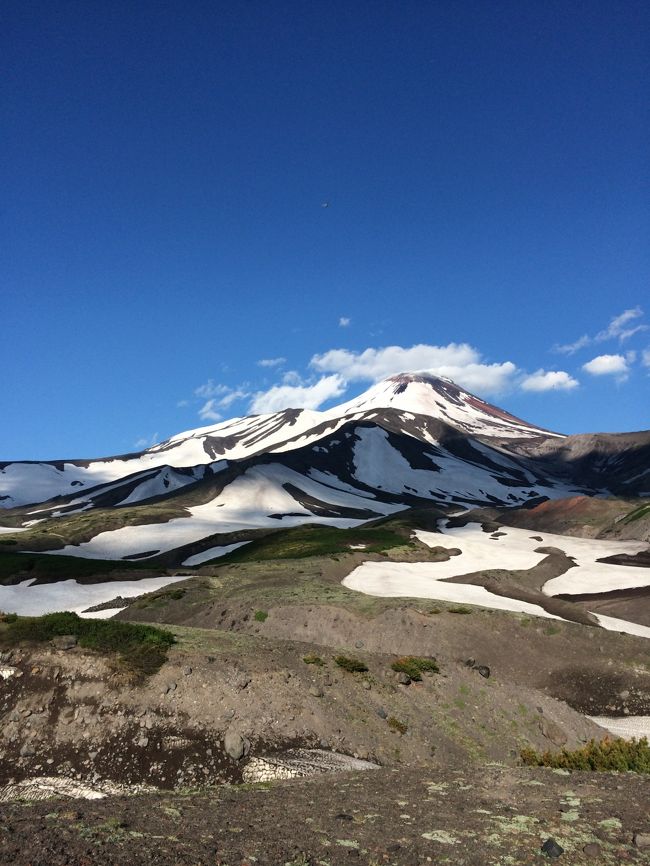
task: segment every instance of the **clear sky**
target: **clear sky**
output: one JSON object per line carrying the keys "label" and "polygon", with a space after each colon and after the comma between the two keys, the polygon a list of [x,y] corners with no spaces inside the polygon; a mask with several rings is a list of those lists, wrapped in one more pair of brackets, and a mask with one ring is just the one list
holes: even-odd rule
{"label": "clear sky", "polygon": [[405,369],[432,369],[538,425],[567,432],[650,428],[650,114],[650,7],[645,0],[502,0],[240,2],[34,2],[4,3],[0,21],[2,132],[0,136],[0,370],[2,378],[0,460],[87,457],[127,452],[216,419],[293,405],[326,407],[362,391],[379,377]]}

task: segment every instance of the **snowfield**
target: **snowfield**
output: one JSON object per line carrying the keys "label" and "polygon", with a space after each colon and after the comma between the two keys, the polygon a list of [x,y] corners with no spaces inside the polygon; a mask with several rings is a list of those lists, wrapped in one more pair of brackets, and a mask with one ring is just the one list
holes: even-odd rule
{"label": "snowfield", "polygon": [[527,570],[538,564],[547,554],[534,552],[539,547],[555,547],[576,560],[576,565],[564,574],[550,580],[542,587],[546,595],[597,593],[646,586],[650,586],[650,568],[617,565],[597,562],[597,559],[617,554],[635,554],[649,548],[645,542],[585,539],[504,526],[500,527],[499,532],[504,534],[496,538],[483,531],[477,522],[462,527],[450,528],[440,526],[442,534],[415,531],[415,535],[428,546],[456,547],[461,550],[461,555],[435,565],[443,577],[455,577],[487,569]]}
{"label": "snowfield", "polygon": [[213,547],[209,549],[189,557],[183,561],[182,566],[193,566],[201,564],[215,558],[221,557],[243,546],[249,542],[245,541],[226,545]]}
{"label": "snowfield", "polygon": [[119,596],[130,598],[157,590],[167,585],[187,579],[187,576],[163,576],[130,581],[120,581],[83,585],[74,580],[61,581],[56,583],[33,586],[33,579],[26,580],[16,586],[0,586],[0,610],[7,613],[16,613],[20,615],[36,616],[59,611],[70,611],[89,618],[109,618],[118,612],[119,608],[105,610],[88,614],[82,613],[86,608],[107,602]]}
{"label": "snowfield", "polygon": [[[596,558],[617,553],[635,553],[647,548],[645,543],[630,541],[595,541],[502,526],[499,531],[505,534],[495,538],[483,531],[477,522],[449,529],[442,520],[440,533],[418,531],[414,533],[419,540],[431,547],[457,548],[462,552],[445,562],[397,563],[365,562],[343,580],[345,587],[371,595],[386,597],[417,597],[519,612],[547,618],[555,618],[537,605],[502,597],[474,585],[446,583],[446,579],[491,569],[526,570],[538,564],[547,554],[534,552],[537,547],[555,547],[576,558],[576,565],[564,575],[547,582],[543,588],[545,594],[552,595],[571,591],[575,594],[650,585],[650,569],[595,562]],[[605,629],[650,638],[650,627],[602,615],[596,615],[599,623]],[[561,582],[559,591],[547,591],[556,581]],[[599,589],[584,589],[596,585]]]}
{"label": "snowfield", "polygon": [[[290,483],[323,502],[333,505],[352,508],[369,507],[368,501],[342,490],[336,490],[282,466],[272,464],[250,469],[230,484],[214,499],[208,503],[189,508],[187,517],[175,518],[166,523],[138,525],[100,533],[90,540],[79,545],[66,545],[63,549],[46,551],[54,555],[72,555],[87,558],[117,559],[149,552],[151,556],[189,544],[218,533],[227,533],[244,529],[297,526],[308,522],[336,526],[345,528],[358,525],[361,521],[357,519],[319,516],[304,508],[282,485]],[[389,514],[403,507],[372,501],[372,510],[380,514]]]}
{"label": "snowfield", "polygon": [[650,716],[630,716],[617,718],[600,716],[588,717],[595,723],[616,737],[627,739],[647,737],[650,741]]}
{"label": "snowfield", "polygon": [[560,619],[537,605],[493,594],[482,587],[466,584],[445,583],[443,576],[439,576],[436,570],[439,566],[448,564],[427,562],[415,563],[397,563],[367,562],[359,566],[341,582],[346,587],[366,594],[383,597],[408,597],[427,598],[462,604],[469,604],[489,608],[528,614],[545,618]]}

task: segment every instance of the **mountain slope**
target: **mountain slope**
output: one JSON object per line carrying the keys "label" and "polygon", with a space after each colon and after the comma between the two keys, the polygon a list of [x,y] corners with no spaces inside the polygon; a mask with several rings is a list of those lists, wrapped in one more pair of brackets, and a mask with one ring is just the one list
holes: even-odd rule
{"label": "mountain slope", "polygon": [[[591,459],[583,447],[576,459],[568,438],[529,424],[444,380],[421,374],[402,374],[383,381],[354,400],[324,412],[288,409],[277,413],[240,418],[183,433],[142,452],[102,460],[0,464],[0,495],[5,496],[5,523],[21,527],[20,535],[2,541],[14,549],[50,551],[95,558],[146,558],[200,542],[207,547],[244,541],[243,533],[313,521],[348,527],[410,506],[435,505],[447,511],[482,506],[528,506],[542,500],[602,492],[610,476],[614,484],[638,472],[644,449],[619,448],[609,459],[605,453]],[[627,470],[628,451],[634,455]]]}
{"label": "mountain slope", "polygon": [[271,450],[287,450],[304,445],[328,431],[332,432],[348,420],[372,417],[372,413],[385,409],[401,410],[404,429],[418,437],[417,425],[413,430],[413,415],[440,421],[464,433],[491,438],[524,439],[560,436],[529,424],[461,389],[452,382],[425,375],[404,374],[382,381],[354,400],[323,412],[300,409],[287,409],[276,413],[239,418],[181,433],[144,451],[94,460],[62,460],[38,462],[0,462],[0,505],[8,508],[41,502],[82,489],[87,489],[159,467],[195,467],[221,459],[238,460]]}

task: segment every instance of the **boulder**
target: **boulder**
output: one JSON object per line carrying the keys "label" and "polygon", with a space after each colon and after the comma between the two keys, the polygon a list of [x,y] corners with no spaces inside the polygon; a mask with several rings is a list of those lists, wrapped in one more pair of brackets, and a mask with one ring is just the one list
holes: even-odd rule
{"label": "boulder", "polygon": [[250,742],[239,733],[234,731],[227,731],[224,740],[224,750],[232,759],[239,761],[250,752]]}
{"label": "boulder", "polygon": [[564,853],[564,849],[552,838],[548,838],[542,845],[541,848],[542,853],[546,854],[549,858],[557,858]]}
{"label": "boulder", "polygon": [[559,747],[566,745],[568,738],[565,732],[557,723],[545,716],[543,716],[539,721],[539,726],[543,735],[555,745]]}

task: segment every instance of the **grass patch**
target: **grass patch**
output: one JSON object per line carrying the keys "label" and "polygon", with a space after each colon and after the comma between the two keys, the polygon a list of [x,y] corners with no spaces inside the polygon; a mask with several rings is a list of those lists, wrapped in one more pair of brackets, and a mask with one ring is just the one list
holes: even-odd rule
{"label": "grass patch", "polygon": [[600,741],[592,740],[582,748],[571,751],[564,749],[554,753],[548,751],[541,754],[528,748],[521,751],[521,759],[524,764],[530,766],[541,766],[573,770],[610,771],[630,771],[640,773],[650,773],[650,746],[646,737],[639,740],[627,740],[606,738]]}
{"label": "grass patch", "polygon": [[[0,582],[8,586],[12,577],[18,576],[20,580],[32,578],[42,582],[52,582],[71,578],[87,582],[101,582],[104,575],[116,571],[134,571],[146,576],[151,574],[152,569],[143,569],[142,565],[134,562],[93,559],[60,555],[17,553],[0,551]],[[97,575],[97,581],[86,580]]]}
{"label": "grass patch", "polygon": [[94,508],[90,511],[68,515],[47,520],[18,533],[15,537],[17,548],[35,551],[44,551],[62,547],[66,544],[79,544],[88,541],[101,532],[114,530],[129,526],[134,526],[153,523],[164,523],[179,517],[187,516],[187,511],[179,503],[160,502],[143,505],[136,505],[119,508]]}
{"label": "grass patch", "polygon": [[308,665],[323,666],[325,663],[321,657],[314,653],[310,653],[303,657],[303,662]]}
{"label": "grass patch", "polygon": [[361,672],[368,672],[368,667],[364,662],[358,659],[352,658],[343,655],[339,655],[334,658],[335,663],[342,669],[352,673]]}
{"label": "grass patch", "polygon": [[408,725],[391,715],[387,720],[388,727],[392,730],[403,735],[408,731]]}
{"label": "grass patch", "polygon": [[21,642],[46,642],[58,636],[74,635],[81,647],[106,655],[116,655],[120,668],[138,677],[143,677],[155,673],[166,660],[169,647],[176,641],[172,632],[148,625],[136,624],[112,620],[84,619],[72,612],[59,612],[37,617],[17,617],[0,625],[0,642],[4,645],[14,645]]}
{"label": "grass patch", "polygon": [[401,534],[390,529],[378,528],[361,528],[341,529],[334,527],[307,525],[274,532],[253,541],[221,558],[220,564],[282,559],[298,559],[316,556],[330,556],[352,552],[351,545],[364,545],[363,553],[380,553],[392,548],[408,546],[411,542]]}
{"label": "grass patch", "polygon": [[472,609],[464,605],[461,605],[448,608],[448,612],[455,614],[468,615],[472,613]]}
{"label": "grass patch", "polygon": [[265,622],[268,617],[268,612],[264,610],[257,610],[254,614],[254,620],[258,622]]}
{"label": "grass patch", "polygon": [[625,524],[633,522],[645,516],[650,516],[650,503],[647,503],[638,507],[626,515],[621,521],[621,522]]}
{"label": "grass patch", "polygon": [[412,681],[421,681],[423,672],[428,672],[439,673],[439,666],[434,658],[426,657],[405,656],[399,658],[391,664],[391,669],[396,672],[402,672],[408,675]]}

